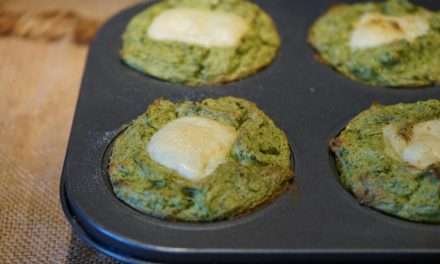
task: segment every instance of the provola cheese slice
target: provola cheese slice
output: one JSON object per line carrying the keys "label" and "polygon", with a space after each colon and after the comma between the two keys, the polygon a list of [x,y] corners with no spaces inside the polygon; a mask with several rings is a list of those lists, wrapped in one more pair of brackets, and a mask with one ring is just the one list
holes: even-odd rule
{"label": "provola cheese slice", "polygon": [[248,28],[247,22],[241,17],[235,14],[218,11],[214,11],[191,8],[173,8],[165,11],[153,19],[148,31],[148,36],[154,40],[169,41],[175,41],[198,45],[206,47],[227,47],[236,46],[246,32]]}
{"label": "provola cheese slice", "polygon": [[147,151],[152,159],[162,165],[177,172],[188,180],[197,181],[211,174],[221,163],[225,162],[226,158],[237,135],[235,128],[220,123],[210,119],[199,117],[182,117],[170,122],[156,132],[152,137],[147,146]]}
{"label": "provola cheese slice", "polygon": [[426,34],[429,30],[429,22],[424,16],[403,16],[399,17],[395,16],[388,16],[377,13],[366,13],[357,21],[351,34],[350,45],[351,49],[361,49],[379,46],[404,39],[410,42],[414,41],[416,38]]}
{"label": "provola cheese slice", "polygon": [[390,146],[399,158],[419,169],[424,169],[431,165],[440,161],[440,119],[417,123],[413,128],[410,139],[404,139],[398,132],[398,130],[395,126],[391,125],[386,126],[383,130],[383,135],[386,145]]}

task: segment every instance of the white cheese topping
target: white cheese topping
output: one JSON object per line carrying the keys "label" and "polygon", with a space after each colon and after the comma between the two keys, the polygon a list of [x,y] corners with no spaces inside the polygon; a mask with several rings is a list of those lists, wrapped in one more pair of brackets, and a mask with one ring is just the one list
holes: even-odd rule
{"label": "white cheese topping", "polygon": [[440,161],[440,119],[417,123],[413,128],[410,140],[406,140],[400,135],[399,135],[396,127],[392,125],[386,126],[383,130],[384,142],[390,146],[398,157],[419,169],[424,169],[429,166]]}
{"label": "white cheese topping", "polygon": [[377,13],[368,13],[363,15],[355,25],[354,29],[351,34],[350,45],[351,49],[360,49],[374,47],[404,39],[410,42],[421,36],[426,34],[429,30],[429,23],[425,17],[419,16],[401,16],[403,17],[388,16]]}
{"label": "white cheese topping", "polygon": [[237,135],[235,128],[220,123],[206,118],[198,117],[182,117],[170,122],[154,134],[148,144],[147,149],[150,156],[153,160],[166,167],[175,170],[182,176],[189,180],[196,181],[201,179],[212,173],[220,164],[224,162]]}
{"label": "white cheese topping", "polygon": [[154,19],[148,30],[148,35],[151,39],[166,41],[176,41],[208,47],[219,46],[223,46],[228,47],[237,45],[248,28],[246,21],[240,16],[229,13],[218,11],[203,10],[192,8],[176,8],[165,11],[156,17]]}

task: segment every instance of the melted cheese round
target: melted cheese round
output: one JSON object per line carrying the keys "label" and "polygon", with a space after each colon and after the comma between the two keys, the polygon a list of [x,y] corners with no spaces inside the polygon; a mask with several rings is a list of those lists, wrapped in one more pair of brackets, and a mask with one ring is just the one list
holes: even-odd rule
{"label": "melted cheese round", "polygon": [[200,180],[213,172],[220,164],[224,162],[237,135],[235,128],[220,123],[206,118],[198,117],[183,117],[170,122],[154,134],[148,144],[147,149],[150,156],[153,160],[166,167],[174,170],[187,179],[194,181]]}
{"label": "melted cheese round", "polygon": [[431,165],[440,161],[440,119],[438,120],[433,120],[419,123],[414,126],[412,130],[412,135],[409,140],[405,140],[402,136],[398,134],[398,130],[395,126],[391,125],[386,126],[383,130],[383,135],[387,146],[388,144],[400,158],[419,169],[424,169]]}
{"label": "melted cheese round", "polygon": [[247,30],[248,26],[245,20],[241,17],[233,14],[217,11],[203,10],[191,8],[174,8],[166,11],[155,17],[148,30],[148,36],[153,39],[164,41],[176,41],[208,47],[219,46],[229,47],[238,45],[240,40]]}
{"label": "melted cheese round", "polygon": [[363,15],[355,25],[354,29],[352,32],[350,42],[350,47],[354,49],[358,49],[374,47],[404,39],[410,42],[421,36],[426,34],[429,30],[429,23],[425,17],[419,16],[401,16],[403,17],[388,16],[377,13],[368,13]]}

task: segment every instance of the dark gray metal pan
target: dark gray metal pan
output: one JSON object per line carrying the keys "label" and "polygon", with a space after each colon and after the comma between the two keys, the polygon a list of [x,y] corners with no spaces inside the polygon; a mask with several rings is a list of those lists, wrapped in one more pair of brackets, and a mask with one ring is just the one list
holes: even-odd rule
{"label": "dark gray metal pan", "polygon": [[[306,42],[308,26],[335,1],[311,1],[263,0],[255,1],[274,18],[282,37],[282,47],[276,61],[263,71],[249,78],[222,86],[195,89],[168,83],[140,74],[120,62],[119,53],[122,32],[131,17],[149,5],[143,4],[123,12],[110,20],[99,33],[89,53],[64,166],[61,184],[61,197],[66,215],[75,230],[89,245],[126,262],[141,263],[148,261],[179,262],[244,262],[333,260],[344,261],[356,260],[369,261],[396,260],[408,263],[416,259],[435,260],[440,258],[440,226],[408,222],[388,216],[360,205],[339,183],[333,160],[328,150],[328,141],[339,132],[352,117],[375,102],[385,103],[409,102],[440,97],[440,87],[403,90],[371,87],[348,79],[316,61],[312,50]],[[162,97],[174,100],[198,99],[228,95],[242,97],[255,102],[287,133],[295,158],[296,190],[290,190],[270,204],[246,216],[234,220],[203,224],[188,224],[163,221],[145,215],[125,205],[113,195],[106,173],[105,154],[121,126],[141,114],[154,99]],[[432,9],[439,9],[440,1],[416,1]]]}

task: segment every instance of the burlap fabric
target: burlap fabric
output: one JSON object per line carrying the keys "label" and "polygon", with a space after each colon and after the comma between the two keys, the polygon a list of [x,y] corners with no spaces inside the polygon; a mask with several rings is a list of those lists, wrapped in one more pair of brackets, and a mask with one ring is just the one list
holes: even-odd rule
{"label": "burlap fabric", "polygon": [[58,197],[58,175],[33,175],[13,162],[0,153],[0,227],[0,263],[108,263],[116,263],[116,262],[88,248],[71,233],[70,227],[64,218],[61,209]]}
{"label": "burlap fabric", "polygon": [[[71,229],[62,212],[59,200],[59,182],[71,124],[87,51],[87,47],[74,45],[69,41],[62,41],[51,43],[8,37],[0,37],[0,56],[2,64],[0,68],[0,264],[19,263],[116,263],[115,261],[88,248],[71,233]],[[137,0],[0,0],[0,7],[22,10],[45,9],[52,8],[71,9],[89,16],[96,16],[103,20],[122,9],[139,1]]]}
{"label": "burlap fabric", "polygon": [[0,153],[0,263],[4,264],[15,263],[111,263],[118,263],[88,248],[72,234],[71,230],[62,213],[58,197],[58,177],[49,174],[45,175],[35,175],[24,169]]}

